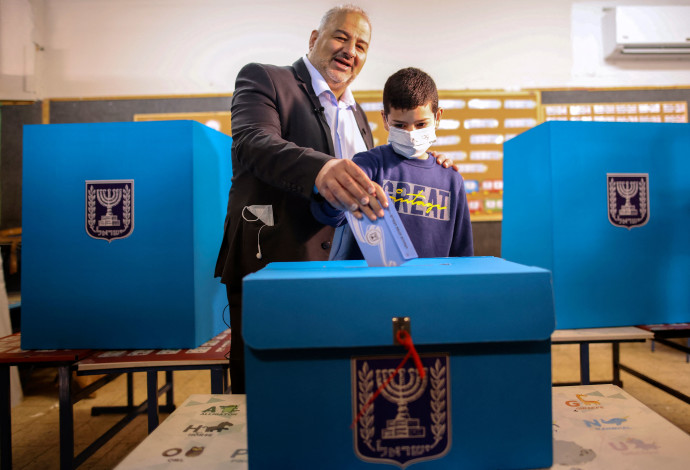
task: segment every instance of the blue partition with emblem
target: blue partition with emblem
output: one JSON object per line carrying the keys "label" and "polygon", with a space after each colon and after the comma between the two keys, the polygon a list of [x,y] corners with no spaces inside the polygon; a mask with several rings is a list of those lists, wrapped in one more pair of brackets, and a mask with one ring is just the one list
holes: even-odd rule
{"label": "blue partition with emblem", "polygon": [[553,272],[557,328],[564,329],[686,322],[690,321],[690,160],[690,124],[567,122],[549,122],[536,127],[506,142],[504,146],[504,212],[502,226],[502,256],[510,261],[547,268]]}
{"label": "blue partition with emblem", "polygon": [[228,327],[223,323],[223,308],[227,303],[225,289],[213,275],[217,252],[221,242],[231,176],[230,137],[193,121],[35,125],[24,127],[23,192],[22,309],[22,348],[30,349],[75,348],[127,349],[158,348],[194,348]]}
{"label": "blue partition with emblem", "polygon": [[[301,468],[355,469],[370,468],[372,463],[440,469],[486,469],[549,468],[552,464],[551,376],[550,336],[554,328],[553,298],[549,271],[488,257],[414,259],[399,267],[368,267],[364,261],[272,263],[259,272],[246,276],[243,283],[243,335],[245,339],[249,461],[251,469]],[[406,348],[394,342],[395,325],[408,330],[419,357],[419,365],[412,357],[376,398],[371,398],[406,356]]]}

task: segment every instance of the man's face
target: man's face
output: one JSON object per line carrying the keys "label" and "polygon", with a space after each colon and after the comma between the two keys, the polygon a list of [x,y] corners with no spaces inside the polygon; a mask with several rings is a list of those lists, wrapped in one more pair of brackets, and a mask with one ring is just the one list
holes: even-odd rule
{"label": "man's face", "polygon": [[341,96],[346,87],[350,84],[359,73],[366,60],[371,34],[370,26],[366,19],[358,13],[350,12],[343,12],[331,20],[320,33],[316,30],[312,32],[310,37],[308,59],[322,75],[337,98]]}

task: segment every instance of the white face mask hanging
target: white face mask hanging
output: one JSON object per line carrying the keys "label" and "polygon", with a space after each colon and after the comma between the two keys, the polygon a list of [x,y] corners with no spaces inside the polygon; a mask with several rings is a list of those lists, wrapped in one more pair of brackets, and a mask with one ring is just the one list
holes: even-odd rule
{"label": "white face mask hanging", "polygon": [[[266,226],[274,226],[274,221],[272,205],[253,205],[251,206],[245,206],[242,211],[242,218],[248,222],[254,222],[261,221],[263,224],[258,231],[257,240],[257,248],[258,250],[256,256],[260,260],[262,257],[260,246],[260,234],[262,229]],[[254,219],[248,219],[245,215],[245,210],[247,210],[257,218]]]}
{"label": "white face mask hanging", "polygon": [[435,127],[432,125],[427,127],[411,131],[406,131],[396,127],[390,127],[388,141],[397,153],[407,158],[418,158],[424,155],[432,143],[436,141]]}

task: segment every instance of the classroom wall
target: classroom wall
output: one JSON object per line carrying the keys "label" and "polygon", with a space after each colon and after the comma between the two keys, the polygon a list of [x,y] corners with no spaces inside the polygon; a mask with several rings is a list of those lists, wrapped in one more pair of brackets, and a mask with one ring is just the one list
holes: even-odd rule
{"label": "classroom wall", "polygon": [[34,80],[36,60],[34,40],[39,38],[39,32],[34,30],[36,25],[32,6],[28,0],[0,0],[0,100],[7,99],[26,99],[30,100],[36,97]]}
{"label": "classroom wall", "polygon": [[[230,93],[234,87],[234,79],[241,66],[250,61],[289,64],[306,51],[309,33],[317,24],[323,11],[339,1],[307,0],[280,1],[263,0],[1,0],[31,5],[29,15],[34,25],[30,35],[35,44],[17,44],[11,47],[28,51],[22,56],[15,54],[13,69],[27,70],[36,76],[25,91],[39,98]],[[369,12],[374,28],[368,62],[353,87],[358,90],[379,90],[389,74],[404,66],[414,65],[429,71],[441,89],[511,89],[522,88],[687,85],[690,81],[690,60],[607,63],[602,57],[600,44],[602,8],[617,5],[690,5],[689,0],[613,0],[605,2],[578,2],[570,0],[431,0],[424,2],[405,0],[361,0],[357,3]],[[7,42],[3,41],[0,57],[9,57]],[[25,10],[16,6],[8,12],[19,16]],[[34,64],[18,64],[23,59]],[[0,24],[7,31],[6,21]]]}
{"label": "classroom wall", "polygon": [[[132,120],[134,113],[227,111],[237,72],[248,61],[288,64],[307,51],[309,32],[316,26],[323,12],[339,0],[295,0],[288,2],[273,0],[0,0],[0,228],[21,225],[21,125],[42,122],[94,122]],[[642,60],[610,63],[603,59],[600,45],[602,8],[617,5],[690,5],[690,0],[622,0],[577,2],[570,0],[430,0],[424,3],[407,0],[363,0],[356,2],[368,11],[374,27],[368,62],[352,88],[356,90],[380,90],[388,75],[402,66],[416,65],[430,72],[442,90],[579,88],[571,92],[557,91],[542,94],[544,102],[634,101],[658,87],[684,87],[659,92],[668,100],[686,100],[690,76],[690,60]],[[475,223],[476,254],[500,255],[500,222]],[[643,87],[651,90],[620,92],[595,92],[600,87]],[[8,91],[14,99],[39,100],[32,105],[2,105]]]}

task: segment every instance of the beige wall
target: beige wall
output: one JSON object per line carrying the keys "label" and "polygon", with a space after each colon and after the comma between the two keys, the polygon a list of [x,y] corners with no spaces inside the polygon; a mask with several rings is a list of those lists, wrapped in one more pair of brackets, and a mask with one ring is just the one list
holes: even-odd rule
{"label": "beige wall", "polygon": [[[309,31],[316,26],[324,9],[338,1],[308,0],[279,1],[273,0],[1,0],[0,27],[7,31],[6,14],[25,15],[23,7],[6,7],[11,3],[28,5],[32,28],[21,41],[2,41],[0,48],[0,79],[3,75],[3,57],[15,57],[11,68],[36,72],[26,91],[36,98],[227,93],[232,92],[239,67],[250,61],[287,64],[306,52]],[[690,4],[689,0],[613,0],[606,2],[577,2],[570,0],[431,0],[424,2],[405,0],[362,0],[357,2],[369,12],[373,23],[373,37],[368,62],[354,87],[359,90],[379,90],[389,74],[404,66],[415,65],[429,71],[442,89],[512,89],[538,87],[674,86],[690,84],[690,61],[639,61],[613,65],[602,60],[600,46],[602,7],[616,5]],[[35,41],[43,50],[20,57],[15,48],[31,51]]]}

